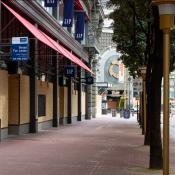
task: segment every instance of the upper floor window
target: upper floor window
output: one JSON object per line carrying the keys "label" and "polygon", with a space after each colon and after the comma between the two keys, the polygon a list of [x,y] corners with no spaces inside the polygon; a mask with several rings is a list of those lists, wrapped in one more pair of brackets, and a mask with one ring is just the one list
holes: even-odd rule
{"label": "upper floor window", "polygon": [[63,1],[59,1],[59,22],[62,26],[63,20],[64,9],[64,5]]}
{"label": "upper floor window", "polygon": [[53,15],[53,11],[52,7],[45,7],[44,4],[44,0],[36,0],[40,3],[38,4],[42,4],[41,5],[49,14]]}
{"label": "upper floor window", "polygon": [[170,86],[174,86],[174,79],[170,79]]}

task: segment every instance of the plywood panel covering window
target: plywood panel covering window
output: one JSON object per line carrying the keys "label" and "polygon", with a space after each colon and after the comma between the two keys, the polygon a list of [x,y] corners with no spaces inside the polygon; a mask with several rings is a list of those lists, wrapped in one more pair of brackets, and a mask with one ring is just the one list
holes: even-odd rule
{"label": "plywood panel covering window", "polygon": [[46,96],[44,95],[39,94],[38,97],[38,117],[45,116],[46,116]]}

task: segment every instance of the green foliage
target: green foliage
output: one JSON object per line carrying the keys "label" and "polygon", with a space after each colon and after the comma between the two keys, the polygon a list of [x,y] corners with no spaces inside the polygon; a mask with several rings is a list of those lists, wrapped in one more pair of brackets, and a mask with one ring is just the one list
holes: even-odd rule
{"label": "green foliage", "polygon": [[[108,4],[109,7],[114,7],[114,12],[108,16],[114,20],[113,27],[114,29],[113,40],[117,45],[117,51],[122,54],[121,59],[130,72],[130,74],[134,76],[139,73],[138,68],[142,65],[147,65],[148,58],[153,47],[154,40],[151,29],[153,21],[152,16],[152,12],[150,6],[151,0],[110,0]],[[171,71],[175,70],[175,29],[171,33],[171,50],[170,69]]]}
{"label": "green foliage", "polygon": [[170,69],[171,71],[175,70],[175,30],[172,30],[171,35],[171,40],[170,55]]}
{"label": "green foliage", "polygon": [[113,26],[114,30],[113,41],[118,44],[117,45],[117,51],[118,51],[123,54],[122,55],[121,59],[125,65],[125,66],[129,68],[130,74],[134,75],[138,73],[138,67],[147,63],[147,58],[149,53],[148,50],[148,45],[150,44],[150,40],[148,40],[149,34],[150,36],[149,29],[149,25],[152,20],[149,16],[150,16],[150,8],[149,10],[150,1],[148,0],[110,0],[108,6],[113,6],[115,10],[114,11],[114,12],[110,14],[110,19],[111,17],[114,21]]}

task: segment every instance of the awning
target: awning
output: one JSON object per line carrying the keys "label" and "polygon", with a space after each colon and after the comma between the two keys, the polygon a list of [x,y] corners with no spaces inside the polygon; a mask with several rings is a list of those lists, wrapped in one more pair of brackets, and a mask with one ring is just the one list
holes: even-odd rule
{"label": "awning", "polygon": [[50,47],[54,50],[63,55],[69,59],[73,62],[75,63],[89,72],[93,74],[94,74],[91,69],[84,64],[80,59],[65,48],[59,44],[46,34],[36,27],[35,26],[20,15],[7,5],[5,3],[1,2],[6,8],[7,9],[24,25],[38,40]]}
{"label": "awning", "polygon": [[81,0],[75,0],[74,5],[75,3],[75,9],[78,10],[83,10],[83,7],[80,1]]}
{"label": "awning", "polygon": [[84,11],[86,15],[86,17],[89,21],[89,17],[88,14],[89,16],[88,10],[84,4],[79,0],[76,0],[74,1],[75,11]]}

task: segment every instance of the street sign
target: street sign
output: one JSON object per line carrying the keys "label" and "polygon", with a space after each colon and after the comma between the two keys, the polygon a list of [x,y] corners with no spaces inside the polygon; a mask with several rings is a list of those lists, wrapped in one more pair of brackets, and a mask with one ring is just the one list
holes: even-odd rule
{"label": "street sign", "polygon": [[21,60],[25,61],[29,59],[29,48],[28,37],[12,37],[12,49],[11,54],[13,61],[21,61]]}

